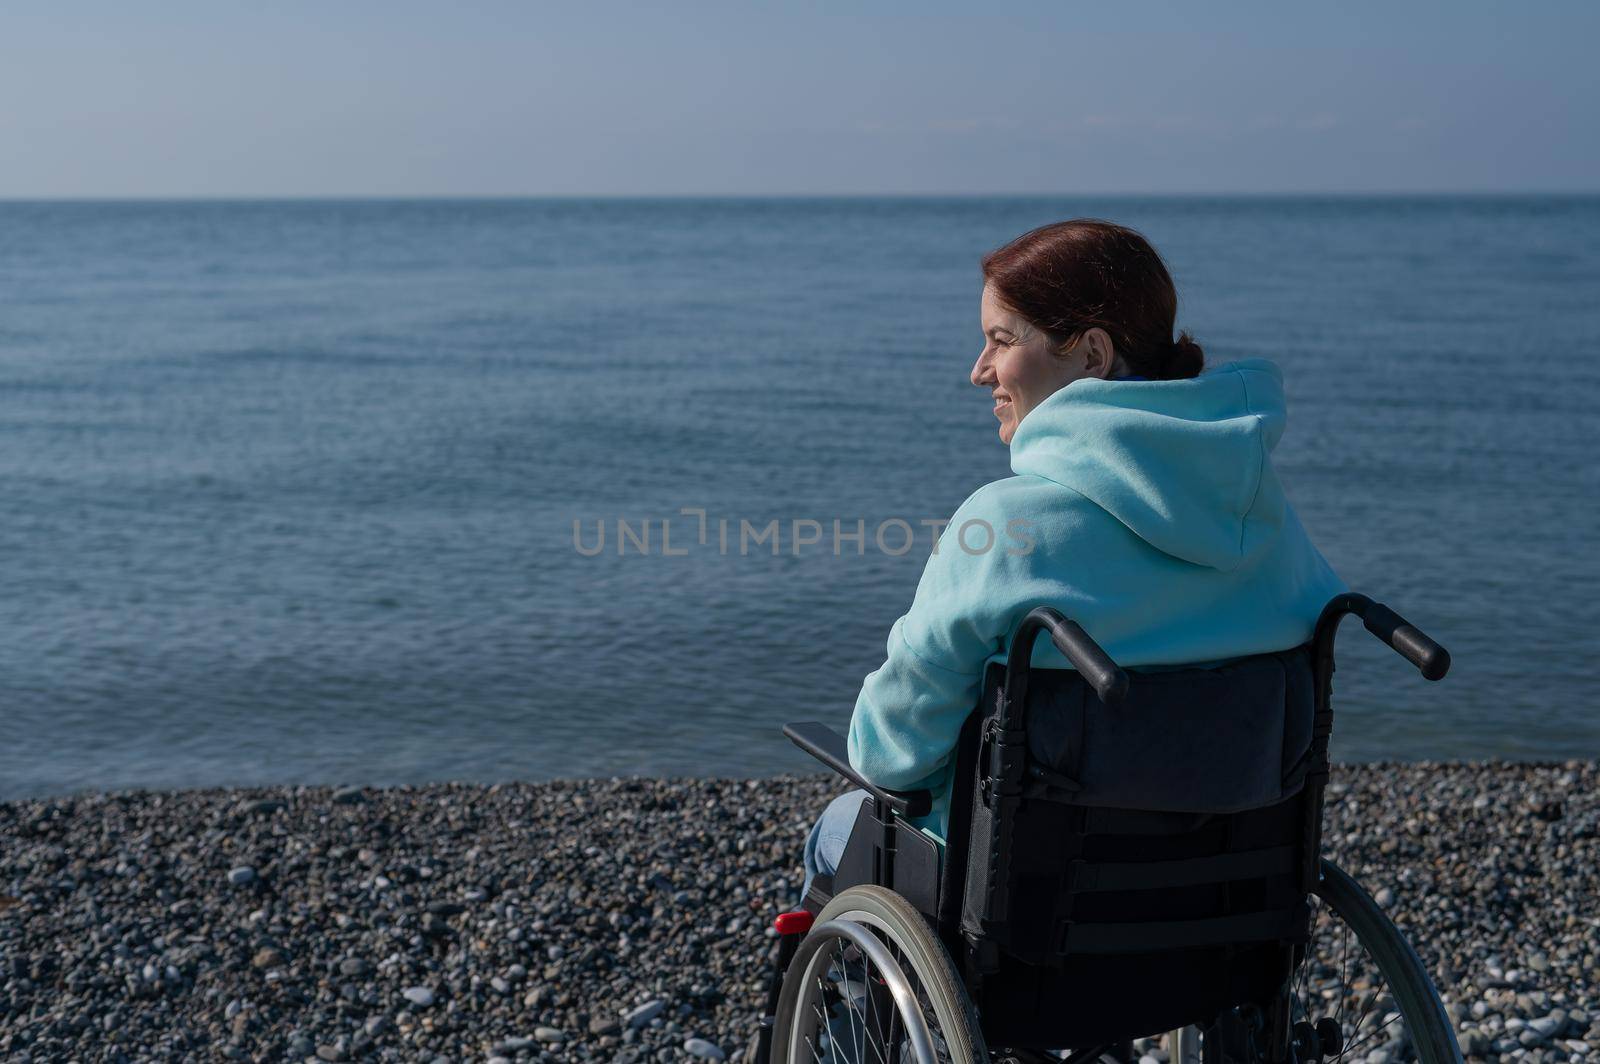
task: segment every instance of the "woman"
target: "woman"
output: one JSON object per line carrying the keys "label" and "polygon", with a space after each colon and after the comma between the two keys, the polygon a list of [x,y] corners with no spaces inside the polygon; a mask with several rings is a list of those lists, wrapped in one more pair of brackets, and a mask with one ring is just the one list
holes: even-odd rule
{"label": "woman", "polygon": [[[1002,659],[1010,633],[1030,608],[1049,604],[1079,623],[1121,666],[1208,664],[1305,643],[1323,604],[1346,587],[1314,547],[1287,501],[1268,459],[1286,424],[1281,374],[1267,359],[1249,359],[1203,368],[1203,350],[1186,331],[1173,338],[1177,294],[1160,257],[1138,232],[1105,221],[1081,218],[1032,230],[982,259],[981,322],[985,344],[970,375],[973,385],[989,390],[1015,475],[983,486],[957,509],[926,565],[910,609],[889,631],[886,662],[864,680],[847,736],[850,762],[867,780],[890,789],[932,789],[935,807],[918,825],[944,837],[949,765],[963,720],[975,706],[987,662]],[[805,848],[806,879],[835,870],[865,792],[855,790],[833,801],[813,827]],[[1048,640],[1038,641],[1035,667],[1071,667]]]}

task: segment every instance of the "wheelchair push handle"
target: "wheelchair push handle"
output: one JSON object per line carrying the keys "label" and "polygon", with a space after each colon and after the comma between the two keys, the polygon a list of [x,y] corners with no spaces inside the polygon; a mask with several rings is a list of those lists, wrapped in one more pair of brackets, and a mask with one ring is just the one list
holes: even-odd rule
{"label": "wheelchair push handle", "polygon": [[1102,702],[1109,706],[1120,703],[1125,697],[1129,681],[1127,675],[1091,637],[1075,622],[1058,616],[1059,622],[1050,627],[1052,639],[1056,646],[1073,664],[1096,691]]}
{"label": "wheelchair push handle", "polygon": [[1040,631],[1048,630],[1053,643],[1096,692],[1102,703],[1109,707],[1120,704],[1126,695],[1129,683],[1128,676],[1088,634],[1082,627],[1051,607],[1037,607],[1026,616],[1012,640],[1008,655],[1006,687],[1008,698],[1020,704],[1025,696],[1033,646]]}
{"label": "wheelchair push handle", "polygon": [[1437,681],[1445,676],[1451,664],[1451,657],[1447,650],[1387,606],[1359,593],[1347,592],[1336,596],[1328,602],[1317,622],[1315,640],[1318,645],[1318,653],[1331,661],[1333,639],[1339,622],[1345,614],[1352,613],[1360,617],[1365,628],[1413,664],[1426,680]]}
{"label": "wheelchair push handle", "polygon": [[1372,602],[1361,613],[1363,623],[1367,630],[1385,642],[1418,668],[1424,678],[1433,681],[1441,680],[1449,669],[1451,661],[1448,651],[1420,630],[1382,603]]}

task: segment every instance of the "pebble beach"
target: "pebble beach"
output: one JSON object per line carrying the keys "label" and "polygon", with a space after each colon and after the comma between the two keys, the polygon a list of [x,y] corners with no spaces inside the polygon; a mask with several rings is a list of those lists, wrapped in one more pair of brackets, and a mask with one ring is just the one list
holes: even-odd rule
{"label": "pebble beach", "polygon": [[[745,780],[621,778],[494,785],[126,792],[0,803],[0,1059],[23,1062],[113,1060],[372,1061],[739,1060],[760,1008],[772,916],[792,905],[802,877],[798,859],[807,827],[841,784],[822,775]],[[1546,1061],[1600,1060],[1600,761],[1553,763],[1382,763],[1338,767],[1329,791],[1325,851],[1376,895],[1434,973],[1468,1059]],[[1147,1062],[1166,1059],[1161,1042],[1139,1044]]]}

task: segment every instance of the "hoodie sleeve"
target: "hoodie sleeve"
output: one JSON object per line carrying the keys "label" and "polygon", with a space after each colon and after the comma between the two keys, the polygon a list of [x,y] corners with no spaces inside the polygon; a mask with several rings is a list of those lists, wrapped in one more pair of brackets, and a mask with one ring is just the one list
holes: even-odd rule
{"label": "hoodie sleeve", "polygon": [[[937,788],[959,737],[960,728],[979,697],[985,661],[1000,650],[1004,633],[992,604],[998,559],[1005,557],[1008,545],[1006,522],[982,516],[979,491],[954,514],[928,560],[909,610],[894,623],[888,636],[885,663],[866,677],[853,710],[848,737],[849,762],[870,782],[892,789]],[[984,525],[993,530],[993,541],[987,551],[974,551],[989,537]],[[975,520],[983,521],[968,528],[963,541],[962,527]]]}

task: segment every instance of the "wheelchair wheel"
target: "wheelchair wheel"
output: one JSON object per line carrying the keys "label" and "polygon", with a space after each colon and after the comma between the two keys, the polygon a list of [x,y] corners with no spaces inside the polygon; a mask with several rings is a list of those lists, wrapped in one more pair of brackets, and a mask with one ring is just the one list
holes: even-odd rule
{"label": "wheelchair wheel", "polygon": [[825,906],[790,963],[780,992],[773,1035],[772,1064],[987,1064],[989,1058],[972,1004],[946,950],[916,909],[894,892],[880,886],[862,885],[842,891]]}
{"label": "wheelchair wheel", "polygon": [[[1462,1057],[1444,1007],[1419,957],[1373,899],[1351,877],[1329,861],[1323,861],[1321,878],[1310,901],[1312,912],[1310,943],[1290,983],[1291,1059],[1299,1064],[1340,1064],[1365,1060],[1373,1050],[1385,1049],[1388,1061],[1418,1061],[1422,1064],[1460,1064]],[[1192,1027],[1171,1033],[1168,1045],[1171,1064],[1251,1064],[1268,1059],[1264,1047],[1258,1044],[1259,1021],[1234,1015],[1228,1023],[1202,1030]]]}

